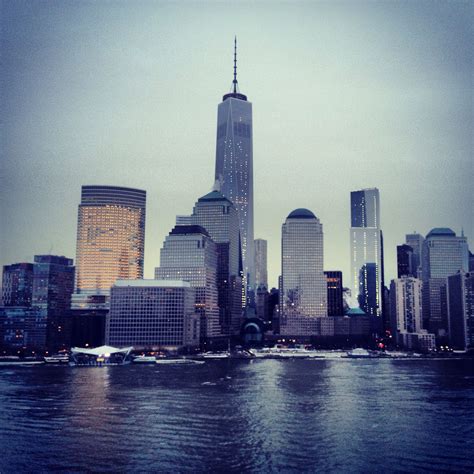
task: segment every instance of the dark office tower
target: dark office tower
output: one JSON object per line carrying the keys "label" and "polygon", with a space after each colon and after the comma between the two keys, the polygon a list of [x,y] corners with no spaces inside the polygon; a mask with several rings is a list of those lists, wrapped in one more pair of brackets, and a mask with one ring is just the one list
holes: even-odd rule
{"label": "dark office tower", "polygon": [[351,263],[352,295],[357,298],[361,309],[370,316],[380,316],[382,312],[383,271],[382,260],[382,239],[380,225],[380,207],[379,192],[376,188],[351,192]]}
{"label": "dark office tower", "polygon": [[416,277],[416,267],[414,266],[413,249],[408,245],[405,244],[397,246],[397,278],[401,278],[403,276],[411,276]]}
{"label": "dark office tower", "polygon": [[263,285],[259,285],[256,290],[255,295],[256,316],[260,319],[266,323],[269,322],[268,318],[269,294],[268,289]]}
{"label": "dark office tower", "polygon": [[218,105],[215,178],[221,182],[221,193],[233,203],[237,211],[240,231],[244,277],[247,286],[253,290],[255,282],[254,257],[254,222],[253,199],[253,172],[252,105],[244,94],[238,92],[237,73],[236,44],[235,40],[234,57],[234,75],[232,91],[224,95],[222,102]]}
{"label": "dark office tower", "polygon": [[73,309],[94,308],[108,308],[111,286],[119,279],[143,279],[146,192],[138,189],[110,186],[83,186],[78,214],[76,261],[77,269],[75,293],[73,297]]}
{"label": "dark office tower", "polygon": [[71,297],[74,286],[74,271],[73,260],[63,256],[43,255],[36,255],[34,258],[34,276],[32,300],[32,305],[38,307],[39,311],[38,325],[41,325],[44,330],[45,341],[46,345],[50,350],[54,351],[69,345],[71,329],[69,311],[71,303]]}
{"label": "dark office tower", "polygon": [[275,288],[272,288],[269,293],[268,304],[268,315],[267,319],[269,322],[274,333],[279,333],[279,318],[277,313],[278,309],[279,301],[279,290]]}
{"label": "dark office tower", "polygon": [[282,285],[280,293],[280,330],[282,335],[293,336],[303,338],[318,335],[321,325],[321,319],[327,317],[327,282],[323,270],[323,229],[320,221],[310,210],[300,208],[291,212],[282,226]]}
{"label": "dark office tower", "polygon": [[255,285],[257,289],[259,286],[263,286],[268,289],[267,257],[267,241],[263,239],[255,239],[254,243],[255,261]]}
{"label": "dark office tower", "polygon": [[33,279],[33,264],[29,263],[17,263],[15,264],[7,265],[3,267],[2,294],[3,305],[8,307],[15,306],[19,306],[30,307],[32,301]]}
{"label": "dark office tower", "polygon": [[196,225],[176,225],[166,238],[160,253],[160,267],[155,268],[155,280],[180,280],[189,282],[192,288],[195,288],[195,304],[196,312],[200,317],[200,338],[202,345],[222,335],[219,320],[219,314],[217,284],[217,262],[218,258],[216,245],[203,227]]}
{"label": "dark office tower", "polygon": [[324,271],[327,281],[327,292],[328,316],[341,316],[344,314],[343,301],[343,294],[342,271]]}
{"label": "dark office tower", "polygon": [[448,327],[446,303],[446,278],[456,273],[460,270],[468,271],[468,247],[465,236],[458,237],[450,228],[434,228],[427,235],[423,245],[422,273],[423,287],[423,323],[425,328],[438,337],[446,336]]}
{"label": "dark office tower", "polygon": [[469,348],[474,348],[474,273],[470,272],[460,271],[458,273],[447,278],[447,299],[449,338],[450,344],[454,349],[465,350]]}
{"label": "dark office tower", "polygon": [[192,224],[203,227],[217,246],[218,257],[217,284],[218,290],[219,318],[222,334],[226,336],[239,334],[242,321],[242,280],[240,273],[242,267],[239,243],[239,223],[237,211],[231,202],[218,191],[213,191],[198,199],[196,203],[191,218]]}
{"label": "dark office tower", "polygon": [[405,243],[412,248],[412,268],[413,276],[420,278],[421,276],[422,253],[424,238],[421,234],[415,232],[412,234],[406,234],[406,239]]}
{"label": "dark office tower", "polygon": [[473,253],[469,251],[469,272],[474,271],[474,255]]}

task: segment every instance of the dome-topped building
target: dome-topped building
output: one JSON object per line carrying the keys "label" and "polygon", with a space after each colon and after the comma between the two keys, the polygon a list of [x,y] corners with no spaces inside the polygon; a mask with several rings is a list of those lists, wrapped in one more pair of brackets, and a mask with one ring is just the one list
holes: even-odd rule
{"label": "dome-topped building", "polygon": [[435,236],[448,236],[455,237],[456,235],[454,231],[452,229],[448,228],[434,228],[427,234],[426,238],[429,238]]}
{"label": "dome-topped building", "polygon": [[282,314],[280,326],[281,334],[298,338],[305,338],[319,333],[320,318],[327,316],[327,281],[323,269],[323,232],[322,225],[314,213],[307,209],[299,208],[290,213],[282,227],[282,284],[280,296],[280,306]]}
{"label": "dome-topped building", "polygon": [[317,218],[314,214],[314,213],[307,209],[303,208],[298,208],[293,211],[288,215],[287,219],[317,219]]}

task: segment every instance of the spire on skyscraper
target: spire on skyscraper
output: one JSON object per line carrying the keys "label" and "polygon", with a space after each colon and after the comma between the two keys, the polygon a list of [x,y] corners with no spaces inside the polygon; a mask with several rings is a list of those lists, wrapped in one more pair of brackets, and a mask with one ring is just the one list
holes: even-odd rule
{"label": "spire on skyscraper", "polygon": [[243,94],[238,91],[237,68],[237,38],[238,37],[234,36],[234,53],[233,78],[231,91],[223,96],[223,101],[229,98],[234,98],[242,100],[247,102],[247,96]]}
{"label": "spire on skyscraper", "polygon": [[237,78],[237,40],[235,35],[234,40],[234,71],[233,88],[233,92],[234,94],[237,93],[237,87],[238,83]]}

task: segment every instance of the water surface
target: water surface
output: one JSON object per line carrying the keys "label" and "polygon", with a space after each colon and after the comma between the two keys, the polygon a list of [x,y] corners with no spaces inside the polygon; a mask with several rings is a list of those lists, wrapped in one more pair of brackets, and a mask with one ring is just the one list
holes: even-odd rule
{"label": "water surface", "polygon": [[0,367],[0,473],[43,472],[225,472],[474,472],[474,362],[466,360],[264,360],[254,361],[220,360],[198,365],[171,365],[102,367]]}

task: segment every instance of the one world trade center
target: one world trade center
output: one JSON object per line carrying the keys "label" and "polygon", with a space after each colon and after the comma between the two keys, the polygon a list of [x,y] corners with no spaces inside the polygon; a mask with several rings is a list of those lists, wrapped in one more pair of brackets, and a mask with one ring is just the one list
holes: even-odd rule
{"label": "one world trade center", "polygon": [[223,96],[223,100],[218,106],[215,177],[220,183],[221,191],[234,205],[238,213],[242,254],[242,265],[247,288],[253,289],[255,281],[254,260],[254,222],[253,199],[253,161],[252,118],[252,104],[248,101],[246,96],[238,91],[237,74],[237,44],[235,39],[234,48],[234,77],[231,91]]}

